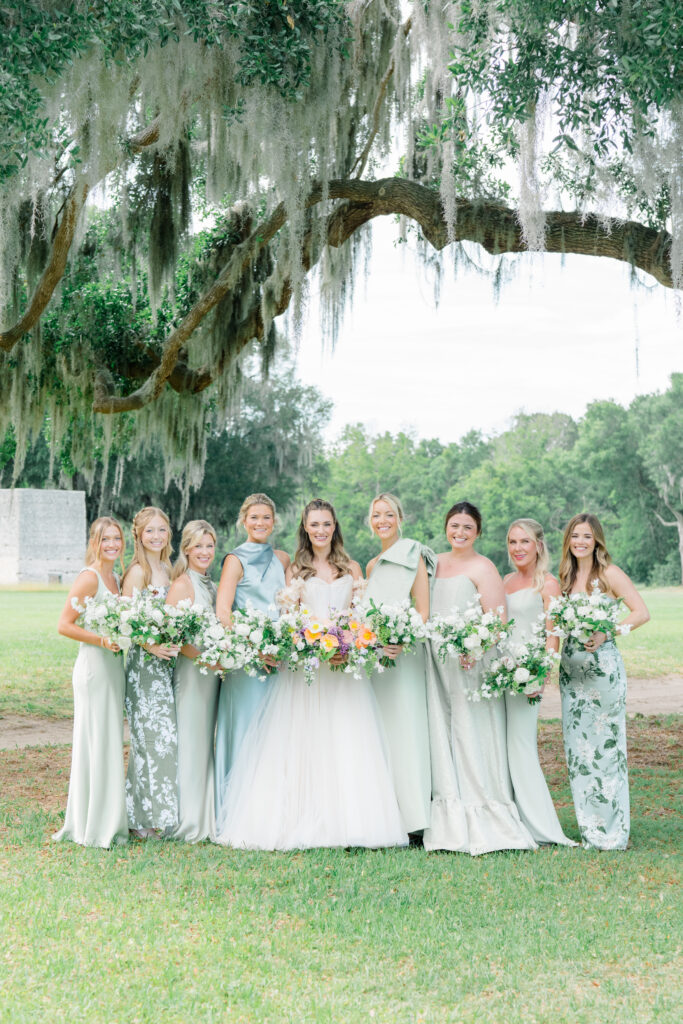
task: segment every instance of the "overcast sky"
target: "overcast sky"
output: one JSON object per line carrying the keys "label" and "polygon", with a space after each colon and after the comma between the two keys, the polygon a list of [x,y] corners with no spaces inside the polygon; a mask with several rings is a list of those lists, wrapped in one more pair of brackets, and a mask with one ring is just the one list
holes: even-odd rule
{"label": "overcast sky", "polygon": [[455,441],[473,427],[488,434],[503,431],[517,412],[562,411],[578,418],[593,399],[612,399],[627,405],[636,394],[665,389],[671,372],[683,370],[683,329],[674,294],[641,273],[640,279],[652,287],[630,287],[628,267],[610,259],[569,256],[564,259],[552,255],[520,257],[515,276],[495,300],[491,281],[463,268],[454,276],[451,260],[446,256],[439,307],[434,306],[433,288],[411,243],[395,246],[399,228],[391,219],[374,223],[373,250],[368,281],[358,280],[353,306],[347,315],[334,353],[322,347],[314,278],[297,365],[302,381],[316,384],[336,405],[326,437],[331,441],[346,423],[361,421],[373,432],[413,428],[419,436]]}

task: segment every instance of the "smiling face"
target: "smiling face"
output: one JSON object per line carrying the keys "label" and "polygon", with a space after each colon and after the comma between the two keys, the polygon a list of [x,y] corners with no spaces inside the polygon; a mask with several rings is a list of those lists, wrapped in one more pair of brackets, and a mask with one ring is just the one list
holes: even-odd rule
{"label": "smiling face", "polygon": [[272,509],[268,505],[262,504],[254,504],[249,507],[244,518],[244,524],[247,534],[248,540],[257,543],[265,543],[274,530],[274,517]]}
{"label": "smiling face", "polygon": [[113,564],[123,552],[124,542],[120,531],[116,526],[110,525],[103,530],[100,541],[98,555],[100,562],[109,562]]}
{"label": "smiling face", "polygon": [[208,533],[203,533],[196,544],[189,548],[186,555],[189,568],[202,575],[206,574],[215,556],[215,543],[213,537]]}
{"label": "smiling face", "polygon": [[370,517],[370,524],[374,533],[383,541],[394,540],[398,537],[399,531],[399,519],[389,503],[381,499],[379,499],[373,503],[372,511]]}
{"label": "smiling face", "polygon": [[465,513],[456,513],[450,517],[446,525],[446,535],[454,553],[465,552],[472,547],[478,535],[478,531],[477,524],[471,516]]}
{"label": "smiling face", "polygon": [[336,523],[332,513],[328,510],[324,509],[320,510],[314,509],[308,513],[304,526],[305,531],[315,552],[327,549],[331,544],[335,529]]}
{"label": "smiling face", "polygon": [[592,556],[595,549],[595,537],[592,528],[588,522],[582,522],[575,525],[570,535],[569,547],[571,553],[577,560]]}
{"label": "smiling face", "polygon": [[147,552],[159,555],[164,549],[169,541],[169,530],[166,522],[160,515],[154,515],[143,528],[140,537],[140,541]]}
{"label": "smiling face", "polygon": [[538,557],[538,550],[536,542],[521,526],[515,526],[510,530],[508,538],[508,551],[512,564],[519,570],[531,570],[535,567]]}

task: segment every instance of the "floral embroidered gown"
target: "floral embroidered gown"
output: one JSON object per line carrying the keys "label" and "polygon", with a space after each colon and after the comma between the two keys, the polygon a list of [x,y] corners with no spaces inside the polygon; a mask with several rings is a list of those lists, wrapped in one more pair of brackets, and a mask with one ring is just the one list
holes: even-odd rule
{"label": "floral embroidered gown", "polygon": [[587,652],[581,644],[568,638],[564,644],[560,666],[563,736],[569,776],[577,819],[584,846],[605,849],[626,849],[630,828],[630,812],[626,744],[626,676],[622,658],[614,641],[607,641],[593,653]]}
{"label": "floral embroidered gown", "polygon": [[[177,771],[178,767],[176,714],[173,686],[174,660],[166,661],[150,654],[138,645],[133,645],[128,654],[126,662],[126,689],[125,706],[130,732],[130,746],[126,785],[126,804],[129,828],[136,830],[151,828],[162,831],[175,829],[178,823]],[[165,597],[168,587],[158,589],[158,593]]]}

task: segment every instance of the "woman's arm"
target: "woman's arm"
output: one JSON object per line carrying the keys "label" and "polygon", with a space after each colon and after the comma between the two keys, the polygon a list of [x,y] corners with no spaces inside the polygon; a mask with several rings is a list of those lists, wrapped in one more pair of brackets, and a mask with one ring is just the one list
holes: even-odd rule
{"label": "woman's arm", "polygon": [[111,642],[108,638],[102,637],[76,624],[77,619],[80,613],[72,606],[72,601],[75,597],[79,606],[84,607],[86,597],[95,597],[98,587],[98,578],[95,570],[88,570],[80,573],[70,590],[60,616],[57,629],[60,634],[75,640],[81,642],[104,648],[115,653],[120,650],[119,646]]}
{"label": "woman's arm", "polygon": [[144,575],[142,567],[137,563],[129,568],[123,580],[122,592],[123,596],[132,597],[134,590],[142,591],[144,588]]}
{"label": "woman's arm", "polygon": [[623,600],[630,613],[620,625],[628,625],[633,629],[638,628],[650,620],[650,614],[643,599],[627,574],[616,565],[609,565],[605,572],[606,577],[614,596]]}
{"label": "woman's arm", "polygon": [[[561,589],[559,583],[555,577],[548,573],[545,580],[544,586],[541,592],[544,608],[547,612],[551,599],[561,596]],[[546,618],[546,649],[551,650],[555,652],[559,652],[559,638],[550,633],[553,628],[553,624],[550,620]]]}
{"label": "woman's arm", "polygon": [[501,617],[503,621],[507,621],[507,612],[506,597],[503,582],[494,564],[487,558],[481,555],[474,568],[473,581],[477,587],[483,611],[496,611],[502,607]]}
{"label": "woman's arm", "polygon": [[243,575],[243,569],[240,561],[235,555],[229,554],[224,561],[221,577],[217,593],[216,608],[217,617],[225,627],[230,627],[232,623],[232,610],[237,586]]}
{"label": "woman's arm", "polygon": [[291,562],[290,556],[284,551],[277,548],[274,553],[281,563],[286,573],[290,566]]}
{"label": "woman's arm", "polygon": [[[195,598],[194,588],[190,579],[187,574],[183,574],[175,580],[172,583],[166,598],[166,603],[175,607],[183,600],[189,600],[193,602]],[[202,654],[195,646],[187,644],[183,646],[179,652],[192,661]]]}
{"label": "woman's arm", "polygon": [[425,563],[421,556],[418,565],[417,573],[410,592],[414,602],[415,607],[425,623],[429,617],[430,607],[429,579]]}

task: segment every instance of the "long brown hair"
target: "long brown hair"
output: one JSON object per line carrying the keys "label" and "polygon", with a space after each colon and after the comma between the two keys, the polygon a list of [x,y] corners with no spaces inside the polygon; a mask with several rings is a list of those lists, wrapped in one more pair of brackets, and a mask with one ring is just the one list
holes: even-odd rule
{"label": "long brown hair", "polygon": [[159,507],[149,506],[137,511],[132,523],[132,533],[134,544],[134,550],[133,557],[126,570],[126,577],[135,564],[141,567],[143,574],[143,588],[150,585],[152,577],[152,572],[147,553],[142,542],[142,534],[145,528],[152,519],[157,516],[163,519],[168,529],[168,541],[160,553],[160,562],[166,569],[170,578],[171,571],[172,533],[171,525],[167,515]]}
{"label": "long brown hair", "polygon": [[[520,518],[511,523],[508,529],[506,537],[506,544],[509,545],[509,537],[513,528],[518,527],[522,529],[530,539],[535,542],[537,557],[533,578],[533,589],[538,592],[542,591],[545,584],[546,573],[548,572],[550,559],[543,528],[536,520],[529,518]],[[509,554],[508,546],[508,559],[511,566],[515,570],[515,565]]]}
{"label": "long brown hair", "polygon": [[120,534],[122,542],[122,547],[120,556],[121,570],[123,573],[123,557],[125,546],[125,539],[121,525],[117,520],[110,516],[103,516],[97,518],[90,526],[88,542],[86,553],[85,562],[86,566],[91,565],[100,559],[100,551],[104,532],[107,527],[111,526],[117,528]]}
{"label": "long brown hair", "polygon": [[187,555],[191,548],[197,545],[204,534],[209,534],[213,539],[216,545],[217,537],[215,530],[207,521],[201,519],[190,521],[186,524],[182,533],[179,554],[172,571],[172,580],[176,579],[188,570],[188,560]]}
{"label": "long brown hair", "polygon": [[591,513],[581,513],[572,518],[565,529],[563,539],[562,553],[559,568],[560,585],[563,593],[570,593],[576,580],[578,569],[578,564],[577,560],[570,550],[571,535],[577,525],[584,523],[589,525],[593,533],[595,544],[593,555],[593,562],[589,575],[588,584],[590,588],[595,581],[603,592],[607,592],[610,588],[605,575],[605,569],[613,562],[607,550],[603,529],[597,516]]}
{"label": "long brown hair", "polygon": [[313,565],[313,548],[305,527],[308,515],[313,511],[329,511],[335,524],[335,528],[331,541],[331,548],[328,561],[335,569],[338,578],[350,572],[350,559],[344,548],[342,533],[333,507],[329,502],[318,498],[308,503],[302,514],[298,530],[298,545],[292,567],[293,575],[307,579],[316,574]]}

